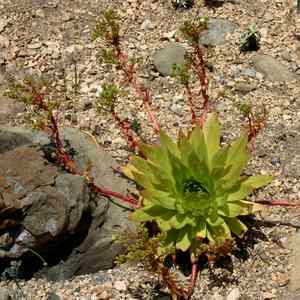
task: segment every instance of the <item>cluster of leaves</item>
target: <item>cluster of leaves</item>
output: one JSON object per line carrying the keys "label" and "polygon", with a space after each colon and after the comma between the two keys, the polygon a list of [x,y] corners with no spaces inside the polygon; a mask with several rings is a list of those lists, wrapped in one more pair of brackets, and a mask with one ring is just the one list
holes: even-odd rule
{"label": "cluster of leaves", "polygon": [[207,29],[208,23],[208,17],[202,17],[196,22],[185,21],[183,25],[180,27],[180,31],[181,31],[186,39],[192,43],[194,43],[198,44],[199,42],[199,34],[203,31]]}
{"label": "cluster of leaves", "polygon": [[176,65],[175,63],[172,67],[172,76],[178,80],[181,84],[185,86],[189,84],[190,80],[190,76],[189,72],[191,64],[190,66],[189,62],[188,57],[185,57],[185,63],[181,65]]}
{"label": "cluster of leaves", "polygon": [[[141,225],[138,228],[136,235],[130,232],[119,236],[118,240],[126,249],[125,254],[118,255],[116,259],[116,263],[120,265],[126,262],[141,262],[149,269],[153,270],[157,264],[154,260],[159,260],[163,262],[164,256],[161,254],[159,259],[157,248],[158,250],[161,246],[161,243],[163,239],[163,232],[150,238],[149,230],[145,226]],[[170,254],[168,253],[164,253],[164,255]]]}
{"label": "cluster of leaves", "polygon": [[97,100],[96,104],[96,108],[98,112],[109,111],[107,112],[112,112],[114,109],[115,103],[120,93],[120,89],[114,84],[104,84],[102,87],[102,91],[100,95]]}
{"label": "cluster of leaves", "polygon": [[132,214],[131,218],[140,222],[155,221],[162,232],[166,233],[164,244],[165,248],[174,247],[182,251],[190,251],[199,256],[199,245],[206,243],[213,244],[225,242],[235,236],[241,237],[248,228],[240,221],[239,216],[252,214],[261,207],[244,199],[255,189],[268,184],[271,180],[270,176],[260,175],[246,178],[241,175],[249,159],[249,153],[247,149],[248,139],[245,133],[229,146],[220,147],[220,129],[215,114],[210,113],[203,129],[197,126],[185,136],[182,132],[175,143],[164,132],[160,133],[160,145],[140,145],[145,158],[134,156],[131,161],[131,173],[133,178],[143,189],[140,193],[143,198],[142,208],[138,209]]}
{"label": "cluster of leaves", "polygon": [[111,10],[106,10],[96,24],[92,36],[93,39],[102,38],[104,38],[106,42],[110,44],[115,46],[119,45],[120,39],[120,32],[119,17],[115,10],[109,9]]}
{"label": "cluster of leaves", "polygon": [[252,104],[248,102],[237,103],[237,107],[247,121],[248,133],[248,141],[251,142],[266,125],[267,117],[267,111],[265,106],[264,105],[256,107],[255,110]]}
{"label": "cluster of leaves", "polygon": [[254,25],[253,25],[249,27],[247,31],[242,34],[240,42],[240,50],[244,52],[245,51],[256,51],[258,50],[260,46],[260,42],[261,36],[257,29],[258,28]]}
{"label": "cluster of leaves", "polygon": [[[27,115],[27,120],[31,125],[34,129],[47,128],[49,124],[53,112],[59,108],[59,102],[48,97],[46,101],[46,107],[45,104],[45,99],[49,94],[49,83],[47,79],[42,76],[28,75],[21,81],[11,81],[6,92],[6,95],[11,98],[22,102],[26,105],[31,107],[31,112]],[[41,113],[41,109],[44,111]]]}

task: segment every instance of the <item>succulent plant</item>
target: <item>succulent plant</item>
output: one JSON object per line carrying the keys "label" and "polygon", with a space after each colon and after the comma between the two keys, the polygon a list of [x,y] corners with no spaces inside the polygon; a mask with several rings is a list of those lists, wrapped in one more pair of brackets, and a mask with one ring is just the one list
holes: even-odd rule
{"label": "succulent plant", "polygon": [[220,146],[220,127],[216,115],[211,113],[208,117],[203,128],[197,126],[187,135],[180,133],[176,143],[161,130],[160,135],[160,145],[139,145],[144,157],[134,156],[128,169],[133,178],[142,189],[140,193],[142,197],[142,206],[131,214],[131,219],[141,222],[155,221],[162,232],[166,236],[163,247],[172,247],[184,251],[189,250],[196,254],[200,244],[216,245],[229,240],[236,236],[241,237],[247,231],[247,227],[238,217],[251,214],[262,207],[261,206],[245,199],[255,189],[267,185],[271,180],[271,176],[261,175],[246,177],[241,175],[250,157],[247,147],[247,134],[243,134],[229,146]]}
{"label": "succulent plant", "polygon": [[172,0],[172,2],[173,6],[177,9],[186,9],[191,8],[194,4],[194,0]]}
{"label": "succulent plant", "polygon": [[247,30],[247,31],[242,34],[240,42],[240,46],[239,46],[241,51],[255,51],[259,49],[260,45],[261,36],[255,25],[251,25]]}

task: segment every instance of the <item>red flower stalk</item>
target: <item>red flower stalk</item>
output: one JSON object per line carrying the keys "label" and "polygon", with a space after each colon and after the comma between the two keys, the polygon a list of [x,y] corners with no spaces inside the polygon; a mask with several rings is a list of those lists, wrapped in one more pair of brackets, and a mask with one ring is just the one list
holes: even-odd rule
{"label": "red flower stalk", "polygon": [[194,103],[193,99],[194,95],[193,95],[192,91],[188,82],[186,82],[185,85],[186,92],[190,109],[191,113],[191,121],[192,125],[196,124],[197,120],[196,114],[195,111]]}
{"label": "red flower stalk", "polygon": [[123,52],[119,46],[115,47],[116,56],[118,60],[120,66],[125,75],[126,79],[126,80],[133,88],[137,96],[141,99],[142,99],[145,110],[146,111],[154,129],[155,133],[159,133],[160,131],[160,125],[153,111],[152,106],[152,101],[150,91],[148,88],[142,87],[142,86],[138,80],[138,78],[136,72],[135,64],[128,61],[128,58]]}
{"label": "red flower stalk", "polygon": [[203,100],[204,101],[202,107],[202,113],[200,117],[200,126],[203,127],[209,111],[209,106],[208,85],[208,80],[206,74],[205,65],[203,56],[203,52],[201,48],[198,44],[194,43],[193,42],[193,46],[195,55],[195,59],[193,62],[193,66],[201,85],[201,92]]}
{"label": "red flower stalk", "polygon": [[112,115],[116,122],[117,122],[123,133],[123,134],[126,138],[128,146],[133,152],[138,151],[139,151],[139,141],[135,134],[131,128],[131,124],[127,121],[125,120],[121,120],[121,119],[114,109],[112,109]]}

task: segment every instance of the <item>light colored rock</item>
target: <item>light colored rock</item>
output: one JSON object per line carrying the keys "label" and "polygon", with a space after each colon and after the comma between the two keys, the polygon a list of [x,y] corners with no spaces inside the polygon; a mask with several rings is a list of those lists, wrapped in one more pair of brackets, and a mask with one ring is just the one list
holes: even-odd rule
{"label": "light colored rock", "polygon": [[294,75],[290,72],[286,66],[281,63],[271,56],[262,54],[255,54],[252,58],[253,63],[255,68],[258,72],[262,73],[265,75],[265,79],[271,81],[289,81],[295,79]]}
{"label": "light colored rock", "polygon": [[236,300],[240,299],[240,292],[238,288],[233,288],[228,295],[227,294],[226,300]]}
{"label": "light colored rock", "polygon": [[141,25],[141,29],[144,30],[150,30],[154,28],[155,27],[152,22],[148,19],[145,19]]}
{"label": "light colored rock", "polygon": [[211,300],[222,300],[225,298],[217,292],[215,292],[210,299]]}
{"label": "light colored rock", "polygon": [[33,50],[41,48],[42,44],[41,42],[38,42],[30,44],[26,47],[29,47],[27,48]]}
{"label": "light colored rock", "polygon": [[178,30],[171,30],[173,31],[166,32],[163,34],[163,38],[169,40],[170,40],[175,37],[175,35],[177,31]]}
{"label": "light colored rock", "polygon": [[243,94],[249,93],[250,91],[255,90],[255,89],[257,86],[258,85],[254,82],[250,83],[244,82],[236,82],[234,86],[235,91],[239,92]]}
{"label": "light colored rock", "polygon": [[0,300],[9,300],[11,298],[9,292],[10,291],[6,288],[0,288]]}
{"label": "light colored rock", "polygon": [[200,43],[206,46],[215,46],[223,44],[226,42],[226,38],[227,34],[229,34],[233,33],[237,26],[229,20],[223,19],[214,18],[210,18],[208,24],[208,30],[205,31],[202,35],[200,39]]}
{"label": "light colored rock", "polygon": [[[284,169],[283,167],[283,172],[285,176],[287,176],[299,179],[300,177],[300,155],[299,151],[300,147],[300,138],[299,129],[296,129],[291,136],[289,136],[286,142],[285,146],[285,150],[281,155],[281,160],[283,163]],[[282,117],[284,120],[288,120],[292,117],[289,115],[283,114]],[[299,260],[300,258],[300,243],[299,245]],[[300,270],[299,268],[299,272],[300,274]]]}
{"label": "light colored rock", "polygon": [[294,293],[300,293],[300,234],[299,232],[294,235],[294,236],[291,243],[292,254],[290,257],[290,263],[293,267],[290,276],[289,290]]}
{"label": "light colored rock", "polygon": [[184,58],[186,51],[184,47],[180,44],[176,43],[170,43],[164,48],[160,49],[156,51],[153,58],[154,64],[158,72],[163,75],[167,76],[172,74],[174,64],[181,65],[184,63]]}
{"label": "light colored rock", "polygon": [[23,112],[25,109],[25,107],[23,103],[19,102],[15,102],[15,101],[5,97],[2,97],[0,100],[0,124],[7,124],[9,120],[13,119],[17,114]]}
{"label": "light colored rock", "polygon": [[0,48],[8,48],[10,43],[8,38],[6,36],[0,35]]}
{"label": "light colored rock", "polygon": [[2,32],[8,24],[9,22],[10,21],[6,18],[1,18],[0,21],[0,32]]}
{"label": "light colored rock", "polygon": [[127,290],[127,286],[125,281],[115,281],[114,284],[114,288],[118,290],[119,291],[125,291]]}
{"label": "light colored rock", "polygon": [[242,69],[241,74],[255,79],[256,78],[256,74],[257,74],[255,70],[252,68],[247,68],[243,70]]}
{"label": "light colored rock", "polygon": [[45,16],[45,14],[43,10],[42,9],[38,9],[34,12],[34,16],[42,18],[46,17]]}

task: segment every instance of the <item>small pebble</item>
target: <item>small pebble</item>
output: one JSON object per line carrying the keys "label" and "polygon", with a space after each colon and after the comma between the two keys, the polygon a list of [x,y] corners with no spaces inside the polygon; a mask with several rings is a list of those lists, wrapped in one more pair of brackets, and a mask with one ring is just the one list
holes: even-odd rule
{"label": "small pebble", "polygon": [[114,288],[118,290],[119,291],[125,291],[127,290],[127,286],[125,281],[115,281],[114,284]]}
{"label": "small pebble", "polygon": [[240,292],[238,288],[233,288],[228,295],[227,294],[226,300],[236,300],[240,299]]}

